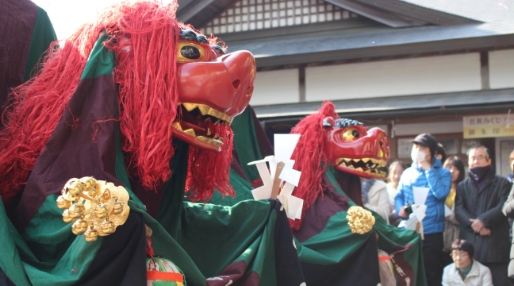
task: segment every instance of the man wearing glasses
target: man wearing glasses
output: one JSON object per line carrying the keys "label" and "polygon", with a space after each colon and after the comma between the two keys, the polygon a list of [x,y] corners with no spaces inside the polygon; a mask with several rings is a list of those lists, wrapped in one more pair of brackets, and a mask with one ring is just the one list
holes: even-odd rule
{"label": "man wearing glasses", "polygon": [[493,278],[493,285],[511,285],[507,273],[510,246],[509,235],[509,226],[507,218],[502,212],[502,208],[509,194],[511,184],[507,179],[497,175],[492,165],[491,153],[486,146],[472,147],[468,152],[469,177],[460,183],[457,188],[455,207],[455,214],[460,226],[460,238],[472,243],[475,247],[474,258],[489,268]]}

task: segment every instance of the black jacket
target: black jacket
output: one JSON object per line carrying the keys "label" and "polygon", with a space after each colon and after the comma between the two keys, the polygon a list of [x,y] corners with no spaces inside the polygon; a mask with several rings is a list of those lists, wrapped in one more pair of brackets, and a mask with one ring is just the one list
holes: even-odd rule
{"label": "black jacket", "polygon": [[[502,208],[508,196],[512,184],[505,178],[498,175],[494,175],[488,179],[481,191],[478,190],[474,182],[468,178],[460,183],[457,188],[455,207],[455,214],[460,226],[460,238],[471,242],[474,246],[475,251],[474,258],[481,263],[504,262],[509,262],[509,256],[510,245],[509,236],[509,225],[507,217],[502,212]],[[478,218],[485,226],[491,230],[491,236],[482,236],[472,230],[470,219],[475,219]]]}

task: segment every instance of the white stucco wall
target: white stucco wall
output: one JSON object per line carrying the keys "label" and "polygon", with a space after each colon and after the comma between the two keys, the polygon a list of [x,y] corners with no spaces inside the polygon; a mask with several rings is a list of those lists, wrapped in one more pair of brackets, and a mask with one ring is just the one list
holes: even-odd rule
{"label": "white stucco wall", "polygon": [[489,63],[490,85],[491,89],[502,88],[510,88],[514,87],[514,49],[505,50],[495,51],[489,52]]}
{"label": "white stucco wall", "polygon": [[463,91],[468,90],[477,90],[481,88],[480,64],[479,53],[427,57],[346,64],[306,68],[306,101],[318,101],[326,99],[332,100],[418,94]]}
{"label": "white stucco wall", "polygon": [[292,103],[299,102],[299,69],[284,69],[286,70],[265,71],[257,72],[254,88],[254,92],[250,104],[255,106],[260,105],[264,105],[286,103]]}
{"label": "white stucco wall", "polygon": [[395,136],[413,135],[413,137],[421,133],[441,134],[450,133],[463,133],[463,124],[462,120],[458,121],[437,122],[421,123],[395,124],[395,128],[394,132]]}

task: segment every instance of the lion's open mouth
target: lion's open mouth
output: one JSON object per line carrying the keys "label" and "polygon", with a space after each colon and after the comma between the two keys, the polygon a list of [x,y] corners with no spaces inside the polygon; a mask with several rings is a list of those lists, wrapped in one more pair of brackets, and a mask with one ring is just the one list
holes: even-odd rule
{"label": "lion's open mouth", "polygon": [[339,158],[335,160],[336,164],[336,168],[341,167],[349,169],[354,170],[361,173],[370,175],[378,178],[385,177],[386,173],[386,167],[387,163],[386,160],[373,158],[361,158],[357,159],[343,158]]}
{"label": "lion's open mouth", "polygon": [[172,127],[174,128],[174,135],[180,139],[189,143],[200,147],[217,151],[220,151],[223,144],[222,136],[216,133],[214,129],[219,124],[227,126],[231,124],[233,117],[214,109],[209,106],[204,104],[188,103],[181,103],[179,107],[181,110],[179,120],[172,123]]}

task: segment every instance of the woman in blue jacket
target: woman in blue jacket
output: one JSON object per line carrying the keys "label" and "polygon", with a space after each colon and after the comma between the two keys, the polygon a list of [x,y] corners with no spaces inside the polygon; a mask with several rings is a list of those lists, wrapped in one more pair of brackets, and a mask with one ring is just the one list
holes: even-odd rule
{"label": "woman in blue jacket", "polygon": [[444,204],[451,187],[451,175],[449,171],[443,167],[441,161],[434,156],[437,145],[437,141],[431,134],[423,133],[412,140],[413,146],[411,156],[413,160],[413,164],[402,174],[398,188],[398,192],[395,197],[395,207],[397,216],[403,219],[408,219],[409,215],[409,207],[414,201],[413,187],[420,187],[429,189],[425,204],[427,206],[426,215],[422,222],[424,238],[423,245],[423,252],[425,269],[428,285],[441,285],[442,275],[442,263],[441,258],[443,254],[443,234],[445,226]]}

